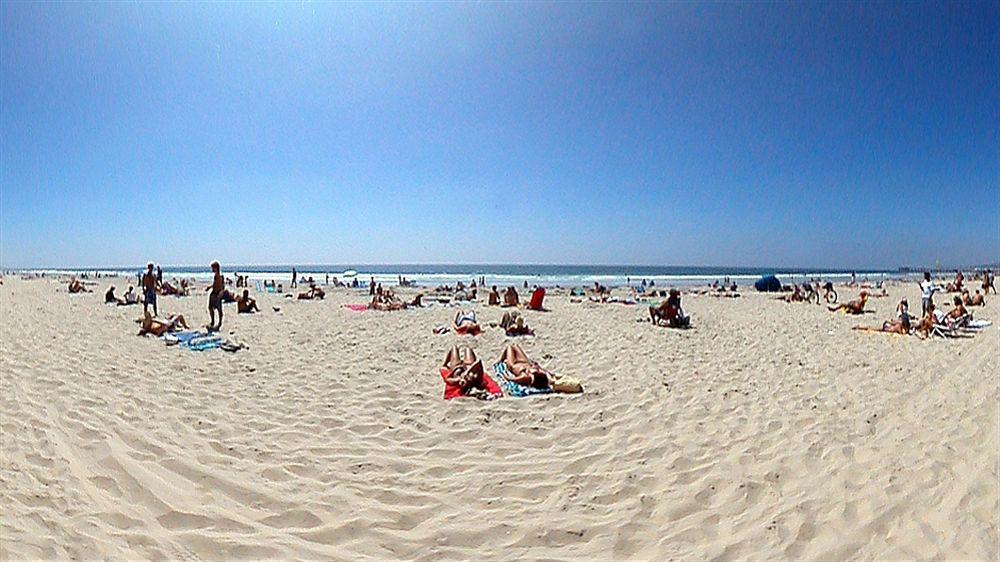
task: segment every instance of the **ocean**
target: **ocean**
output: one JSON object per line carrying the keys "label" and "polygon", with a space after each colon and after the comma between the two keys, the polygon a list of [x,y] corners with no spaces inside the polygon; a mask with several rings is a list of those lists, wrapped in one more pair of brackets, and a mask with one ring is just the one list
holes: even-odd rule
{"label": "ocean", "polygon": [[[727,279],[742,286],[749,285],[763,275],[775,274],[784,283],[801,282],[815,277],[836,282],[850,280],[852,271],[830,269],[800,268],[582,265],[423,264],[331,264],[295,266],[300,278],[312,276],[319,283],[325,282],[327,274],[342,281],[356,278],[365,284],[371,279],[387,285],[395,285],[401,276],[419,286],[453,285],[459,281],[466,283],[484,276],[486,285],[511,286],[579,287],[592,286],[596,282],[609,287],[639,285],[643,281],[660,286],[688,287],[709,284]],[[223,265],[223,272],[229,278],[235,274],[248,275],[251,280],[272,280],[286,284],[290,282],[292,265]],[[31,270],[36,273],[57,274],[91,274],[133,276],[144,270],[142,266],[120,268]],[[185,277],[203,280],[212,277],[209,267],[163,266],[164,279]],[[913,273],[887,270],[857,270],[857,280],[875,282],[889,278],[910,278]]]}

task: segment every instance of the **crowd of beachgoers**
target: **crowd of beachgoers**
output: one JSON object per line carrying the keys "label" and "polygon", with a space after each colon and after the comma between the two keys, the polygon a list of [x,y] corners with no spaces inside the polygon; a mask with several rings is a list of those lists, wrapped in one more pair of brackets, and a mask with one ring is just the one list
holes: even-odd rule
{"label": "crowd of beachgoers", "polygon": [[[235,351],[244,346],[214,335],[223,325],[223,304],[235,304],[240,315],[262,312],[250,290],[248,277],[237,273],[225,277],[218,261],[211,264],[213,279],[207,287],[199,287],[195,278],[164,279],[162,268],[151,263],[137,277],[140,292],[131,284],[120,297],[110,285],[104,293],[104,303],[122,306],[143,305],[139,334],[168,338],[171,343],[194,341],[203,343],[208,337],[224,350]],[[523,300],[517,288],[511,285],[501,290],[495,284],[487,289],[485,276],[474,278],[467,284],[440,285],[405,300],[373,277],[366,283],[354,276],[346,282],[326,274],[322,284],[312,277],[300,276],[293,267],[288,288],[274,280],[255,281],[256,290],[296,300],[324,299],[327,287],[366,290],[370,301],[365,305],[349,305],[356,308],[390,312],[427,306],[437,303],[459,307],[450,324],[433,327],[434,332],[476,336],[484,330],[475,310],[460,308],[463,303],[477,303],[484,292],[486,305],[506,309],[499,321],[489,324],[511,337],[535,335],[519,309],[542,311],[546,288],[524,284],[523,289],[530,290],[530,297]],[[907,296],[896,305],[896,317],[875,325],[856,325],[853,330],[902,335],[954,337],[967,336],[992,324],[989,320],[974,318],[971,307],[984,306],[986,295],[996,292],[993,270],[974,272],[977,287],[970,287],[962,270],[956,270],[953,280],[935,279],[926,271],[920,283],[921,315],[911,314]],[[641,280],[626,287],[625,295],[616,296],[611,289],[597,282],[591,287],[569,289],[570,303],[649,304],[647,321],[654,325],[680,329],[690,328],[693,322],[681,304],[682,291],[677,288],[658,288],[654,281]],[[827,303],[829,311],[857,315],[865,315],[868,299],[888,296],[883,282],[859,282],[852,273],[851,280],[842,284],[841,291],[859,290],[858,297],[841,304],[834,283],[817,278],[800,283],[763,288],[760,281],[756,289],[782,291],[779,300],[791,303]],[[493,370],[503,382],[520,387],[519,392],[558,390],[576,392],[583,390],[579,380],[558,376],[531,359],[515,344],[510,344]],[[441,365],[447,397],[468,396],[492,399],[502,394],[472,349],[451,347]],[[209,322],[203,331],[191,331],[191,323],[182,314],[159,314],[157,296],[186,297],[201,289],[208,294]],[[687,288],[689,294],[733,298],[740,297],[739,286],[727,277],[704,287]],[[66,289],[71,293],[89,293],[88,281],[72,276]],[[954,293],[949,311],[933,302],[936,293]],[[415,284],[401,275],[396,280],[399,288],[413,288]],[[180,331],[182,336],[169,336]]]}

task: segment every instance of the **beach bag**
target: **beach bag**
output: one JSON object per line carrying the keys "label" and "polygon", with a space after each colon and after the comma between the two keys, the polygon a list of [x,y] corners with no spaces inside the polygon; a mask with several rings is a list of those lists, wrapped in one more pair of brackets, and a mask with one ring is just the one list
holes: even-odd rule
{"label": "beach bag", "polygon": [[572,377],[563,376],[555,379],[552,385],[553,391],[559,393],[583,393],[583,388],[580,380]]}

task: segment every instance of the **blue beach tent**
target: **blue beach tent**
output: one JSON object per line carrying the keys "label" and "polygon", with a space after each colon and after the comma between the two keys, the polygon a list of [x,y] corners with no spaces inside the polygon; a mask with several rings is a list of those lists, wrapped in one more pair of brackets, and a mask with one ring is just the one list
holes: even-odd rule
{"label": "blue beach tent", "polygon": [[782,285],[775,275],[768,275],[762,277],[753,284],[758,292],[780,292],[782,289]]}

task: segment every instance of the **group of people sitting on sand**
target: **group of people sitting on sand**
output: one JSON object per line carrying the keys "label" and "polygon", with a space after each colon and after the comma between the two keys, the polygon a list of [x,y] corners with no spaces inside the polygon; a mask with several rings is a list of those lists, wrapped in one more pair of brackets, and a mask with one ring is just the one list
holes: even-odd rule
{"label": "group of people sitting on sand", "polygon": [[417,294],[411,302],[405,302],[400,299],[389,289],[384,289],[383,289],[380,283],[377,287],[373,285],[373,290],[371,291],[372,299],[368,306],[369,309],[384,311],[394,311],[401,310],[413,307],[418,308],[422,306],[423,294]]}
{"label": "group of people sitting on sand", "polygon": [[122,298],[119,298],[114,294],[115,290],[115,286],[110,286],[105,295],[105,304],[116,304],[120,306],[134,305],[139,303],[139,297],[132,285],[129,285],[127,292],[123,296]]}
{"label": "group of people sitting on sand", "polygon": [[971,320],[971,315],[960,296],[954,296],[953,301],[953,309],[946,313],[936,308],[933,303],[929,303],[925,309],[921,318],[914,324],[914,319],[909,313],[908,302],[905,297],[901,300],[896,309],[897,317],[893,320],[886,320],[880,327],[864,326],[854,326],[854,330],[871,332],[890,333],[905,335],[913,334],[923,338],[928,337],[936,327],[943,327],[949,330],[960,327],[962,323]]}

